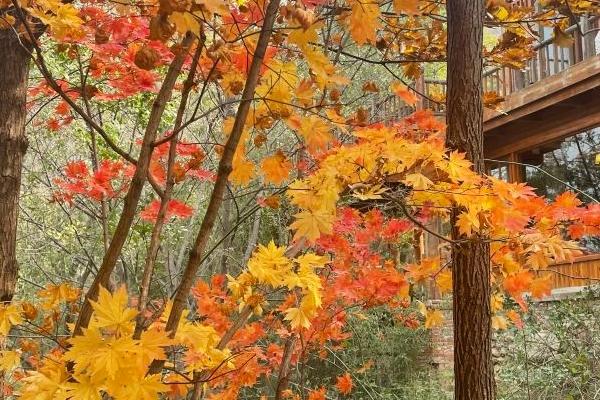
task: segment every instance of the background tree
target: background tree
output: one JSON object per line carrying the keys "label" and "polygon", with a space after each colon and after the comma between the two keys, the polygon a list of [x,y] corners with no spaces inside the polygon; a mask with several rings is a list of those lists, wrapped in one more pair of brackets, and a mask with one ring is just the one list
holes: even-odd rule
{"label": "background tree", "polygon": [[[16,251],[17,229],[23,160],[27,147],[27,140],[25,131],[27,114],[26,109],[30,55],[27,48],[23,48],[21,41],[7,22],[0,20],[0,52],[2,56],[0,62],[0,239],[0,301],[4,302],[11,301],[15,290],[18,270],[18,263]],[[0,6],[0,11],[4,12],[14,20],[14,10],[9,12],[9,5],[2,2]]]}

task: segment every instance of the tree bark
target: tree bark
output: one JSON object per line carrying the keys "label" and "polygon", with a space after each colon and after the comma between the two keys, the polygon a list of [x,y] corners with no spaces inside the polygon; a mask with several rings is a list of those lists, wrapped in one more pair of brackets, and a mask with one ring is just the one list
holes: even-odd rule
{"label": "tree bark", "polygon": [[[491,295],[490,272],[490,245],[478,236],[468,239],[460,235],[455,225],[456,217],[460,210],[455,209],[452,213],[452,239],[460,241],[453,246],[452,254],[454,339],[455,400],[494,400],[495,389],[491,351],[491,320],[490,299]],[[482,79],[483,59],[483,27],[485,7],[484,0],[449,0],[447,4],[448,26],[448,45],[447,144],[449,148],[466,153],[467,158],[473,162],[475,170],[480,173],[484,173]]]}
{"label": "tree bark", "polygon": [[25,135],[26,115],[26,97],[30,55],[21,45],[13,29],[0,29],[0,182],[0,302],[10,302],[14,294],[18,270],[16,251],[17,227],[22,165],[28,143]]}

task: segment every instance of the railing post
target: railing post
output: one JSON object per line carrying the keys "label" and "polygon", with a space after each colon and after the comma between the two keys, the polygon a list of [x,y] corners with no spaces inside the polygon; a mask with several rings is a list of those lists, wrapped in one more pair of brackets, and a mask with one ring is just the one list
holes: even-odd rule
{"label": "railing post", "polygon": [[595,38],[598,33],[597,31],[590,32],[590,31],[596,23],[590,23],[590,17],[591,16],[587,15],[582,18],[581,27],[584,35],[583,40],[583,58],[586,59],[590,58],[596,55],[595,46]]}
{"label": "railing post", "polygon": [[[548,57],[549,59],[549,53],[548,55],[545,53],[549,52],[548,46],[543,46],[537,50],[537,55],[539,59],[540,67],[540,78],[542,79],[549,75],[550,75],[550,71]],[[541,44],[546,40],[544,28],[541,24],[538,24],[539,35]]]}
{"label": "railing post", "polygon": [[[424,72],[422,71],[415,83],[416,88],[417,92],[429,97],[429,92],[425,80],[424,76]],[[416,110],[418,111],[422,110],[426,108],[426,99],[422,96],[418,96],[418,99],[416,105]]]}

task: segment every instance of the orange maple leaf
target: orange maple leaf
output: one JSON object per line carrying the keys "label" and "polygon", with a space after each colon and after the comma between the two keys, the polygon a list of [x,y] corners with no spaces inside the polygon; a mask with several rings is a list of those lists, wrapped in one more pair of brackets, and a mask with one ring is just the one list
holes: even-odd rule
{"label": "orange maple leaf", "polygon": [[354,385],[351,377],[349,373],[345,373],[344,375],[340,376],[337,377],[337,381],[335,386],[341,394],[346,395],[348,395],[352,390]]}
{"label": "orange maple leaf", "polygon": [[503,283],[505,290],[515,298],[519,296],[529,288],[533,279],[532,273],[527,270],[523,270],[519,272],[506,278]]}
{"label": "orange maple leaf", "polygon": [[321,389],[311,391],[308,396],[308,400],[326,400],[326,389],[323,387],[319,388]]}
{"label": "orange maple leaf", "polygon": [[535,298],[542,298],[551,294],[552,287],[551,278],[551,274],[546,274],[545,276],[538,278],[534,279],[531,283],[530,288],[531,295]]}
{"label": "orange maple leaf", "polygon": [[417,97],[414,92],[413,92],[405,85],[400,82],[394,82],[390,87],[391,91],[397,96],[409,105],[414,106],[417,101]]}
{"label": "orange maple leaf", "polygon": [[524,325],[520,315],[516,311],[512,310],[506,311],[506,315],[518,329],[522,329]]}
{"label": "orange maple leaf", "polygon": [[276,184],[281,184],[288,178],[290,170],[292,166],[291,164],[281,150],[278,150],[274,155],[267,157],[262,161],[261,166],[265,179],[269,182]]}
{"label": "orange maple leaf", "polygon": [[398,13],[403,13],[409,15],[414,15],[418,13],[418,4],[419,0],[394,0],[393,2],[394,10]]}
{"label": "orange maple leaf", "polygon": [[577,207],[583,203],[577,198],[577,195],[572,192],[564,192],[556,197],[554,205],[558,207],[569,208],[573,208]]}

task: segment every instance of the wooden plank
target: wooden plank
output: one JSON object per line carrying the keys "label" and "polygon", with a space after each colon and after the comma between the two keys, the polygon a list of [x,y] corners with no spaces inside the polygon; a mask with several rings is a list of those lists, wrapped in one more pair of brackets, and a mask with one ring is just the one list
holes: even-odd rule
{"label": "wooden plank", "polygon": [[584,286],[597,283],[600,278],[600,254],[595,254],[577,258],[573,263],[561,263],[549,266],[547,269],[536,271],[536,276],[544,276],[550,273],[551,285],[552,289],[558,289],[563,288]]}

